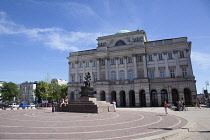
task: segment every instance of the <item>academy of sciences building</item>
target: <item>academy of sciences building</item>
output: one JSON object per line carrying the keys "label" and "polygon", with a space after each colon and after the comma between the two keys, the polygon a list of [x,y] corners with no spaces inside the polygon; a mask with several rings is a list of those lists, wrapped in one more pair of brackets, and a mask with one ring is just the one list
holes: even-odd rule
{"label": "academy of sciences building", "polygon": [[167,39],[152,41],[148,41],[144,30],[131,31],[125,30],[121,30],[115,34],[106,36],[97,37],[98,45],[96,49],[73,52],[67,58],[69,61],[69,70],[68,95],[70,100],[78,100],[80,96],[81,86],[83,86],[84,78],[87,72],[90,72],[92,84],[91,84],[94,89],[94,97],[101,101],[112,102],[114,99],[117,103],[117,106],[124,107],[147,107],[154,106],[152,107],[163,106],[164,100],[168,103],[176,105],[180,101],[184,101],[186,105],[192,105],[196,100],[197,90],[196,92],[195,78],[193,74],[190,53],[191,55],[191,42],[187,41],[187,37],[183,37]]}

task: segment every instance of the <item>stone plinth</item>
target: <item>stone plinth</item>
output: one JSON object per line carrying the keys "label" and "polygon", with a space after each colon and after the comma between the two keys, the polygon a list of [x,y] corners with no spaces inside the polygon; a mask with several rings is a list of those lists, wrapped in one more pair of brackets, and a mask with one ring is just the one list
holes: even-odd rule
{"label": "stone plinth", "polygon": [[57,106],[55,111],[60,112],[71,112],[88,113],[100,113],[105,112],[114,111],[113,105],[109,103],[108,103],[105,101],[97,101],[96,98],[85,97],[81,97],[78,101],[69,101],[69,102],[66,106],[64,105],[61,107]]}

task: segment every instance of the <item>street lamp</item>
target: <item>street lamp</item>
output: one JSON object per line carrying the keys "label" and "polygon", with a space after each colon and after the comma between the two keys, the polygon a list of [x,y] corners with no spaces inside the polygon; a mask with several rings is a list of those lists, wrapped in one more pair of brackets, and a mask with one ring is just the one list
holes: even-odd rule
{"label": "street lamp", "polygon": [[207,87],[208,84],[209,86],[209,81],[207,81],[205,82],[206,86],[206,92],[208,99],[208,104],[209,102],[209,97]]}

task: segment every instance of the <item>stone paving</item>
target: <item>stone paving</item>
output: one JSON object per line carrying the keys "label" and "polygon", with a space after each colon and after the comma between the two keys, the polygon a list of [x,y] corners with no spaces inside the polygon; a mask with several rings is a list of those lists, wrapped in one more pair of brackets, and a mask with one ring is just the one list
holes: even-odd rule
{"label": "stone paving", "polygon": [[[194,114],[198,114],[202,115],[206,112],[210,112],[209,108],[196,109],[194,108],[189,108],[189,111],[169,111],[168,115],[164,114],[164,110],[161,106],[161,108],[118,108],[116,112],[101,113],[97,114],[91,113],[82,113],[56,112],[52,113],[50,109],[40,109],[18,110],[0,110],[0,139],[126,139],[124,140],[131,139],[175,139],[186,139],[190,140],[193,134],[193,138],[204,138],[208,140],[209,132],[209,126],[207,126],[204,130],[203,126],[198,127],[197,122],[197,119],[201,119],[198,122],[201,123],[201,120],[208,117],[196,118]],[[210,125],[207,123],[203,122],[202,126],[203,125]]]}

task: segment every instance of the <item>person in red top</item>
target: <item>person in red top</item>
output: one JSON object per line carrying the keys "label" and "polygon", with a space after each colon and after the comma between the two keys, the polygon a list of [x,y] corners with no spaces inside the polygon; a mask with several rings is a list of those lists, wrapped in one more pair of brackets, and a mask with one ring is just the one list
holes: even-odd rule
{"label": "person in red top", "polygon": [[164,105],[165,113],[168,114],[168,113],[167,109],[169,105],[165,102],[167,101],[164,101]]}

